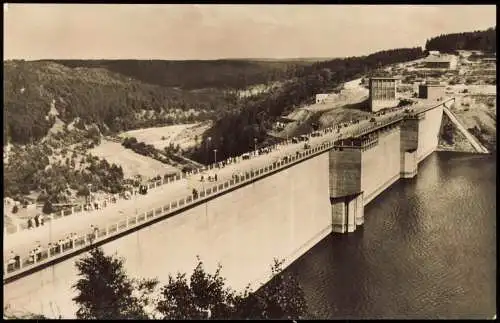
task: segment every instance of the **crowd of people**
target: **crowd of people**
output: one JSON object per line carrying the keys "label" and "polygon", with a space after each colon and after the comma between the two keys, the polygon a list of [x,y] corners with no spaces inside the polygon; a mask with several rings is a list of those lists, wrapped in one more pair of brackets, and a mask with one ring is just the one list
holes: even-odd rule
{"label": "crowd of people", "polygon": [[37,214],[33,217],[28,218],[27,223],[27,228],[30,229],[34,228],[35,227],[43,226],[44,224],[44,217],[39,214]]}
{"label": "crowd of people", "polygon": [[[58,242],[49,242],[46,249],[42,248],[40,241],[37,241],[35,247],[29,251],[28,256],[28,263],[31,264],[41,261],[44,257],[44,253],[46,250],[46,257],[51,257],[55,255],[66,251],[75,248],[75,242],[79,237],[74,231],[63,238],[56,241]],[[11,251],[7,262],[7,268],[8,272],[20,269],[21,265],[21,259],[19,255],[13,251]],[[97,226],[91,225],[89,232],[85,235],[88,242],[93,243],[98,236],[99,230]]]}
{"label": "crowd of people", "polygon": [[[81,206],[83,211],[90,211],[99,210],[104,208],[111,204],[115,204],[119,199],[119,194],[113,194],[100,200],[96,199],[90,199],[85,203]],[[30,217],[26,220],[27,222],[27,229],[33,229],[44,225],[47,217],[51,217],[43,215],[37,213],[34,217]],[[147,192],[147,188],[145,191]]]}

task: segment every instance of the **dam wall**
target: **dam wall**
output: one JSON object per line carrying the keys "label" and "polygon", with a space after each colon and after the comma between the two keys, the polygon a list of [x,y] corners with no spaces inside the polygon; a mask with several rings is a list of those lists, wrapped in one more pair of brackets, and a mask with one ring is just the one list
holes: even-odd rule
{"label": "dam wall", "polygon": [[[219,262],[222,266],[222,275],[227,278],[228,286],[241,291],[249,282],[255,288],[268,281],[274,258],[285,259],[284,267],[295,260],[330,233],[332,229],[331,210],[329,198],[329,177],[329,154],[323,153],[215,198],[176,215],[148,226],[102,245],[106,254],[115,254],[125,258],[125,268],[131,277],[157,278],[163,283],[168,282],[168,274],[174,274],[179,271],[191,274],[197,262],[196,255],[200,256],[207,270],[213,273]],[[84,253],[4,285],[4,304],[13,303],[16,309],[45,314],[51,317],[60,313],[64,318],[73,317],[77,308],[71,300],[75,295],[71,287],[78,279],[74,260],[83,257]]]}
{"label": "dam wall", "polygon": [[400,171],[400,164],[401,154],[400,150],[401,132],[399,126],[392,126],[383,129],[378,132],[378,143],[372,147],[363,151],[362,152],[361,171],[362,169],[361,184],[361,189],[364,194],[364,206],[372,200],[396,181],[399,179]]}
{"label": "dam wall", "polygon": [[418,115],[419,119],[418,130],[418,144],[416,158],[419,163],[422,161],[433,152],[435,151],[438,145],[439,137],[439,132],[441,124],[443,112],[443,107],[444,106],[440,105]]}
{"label": "dam wall", "polygon": [[[105,254],[114,254],[125,259],[125,269],[131,277],[157,278],[163,284],[168,281],[169,274],[174,275],[178,272],[192,273],[199,256],[208,272],[214,273],[218,264],[222,265],[222,275],[232,289],[241,290],[249,284],[255,289],[268,281],[274,259],[282,259],[287,266],[332,232],[341,233],[351,232],[364,223],[364,207],[400,178],[413,178],[417,173],[418,164],[437,148],[438,136],[443,110],[442,105],[421,112],[394,119],[387,123],[376,123],[355,138],[321,144],[306,151],[300,150],[301,159],[295,159],[278,169],[274,168],[263,175],[235,185],[193,204],[168,217],[159,216],[156,220],[125,232],[120,236],[102,242]],[[87,253],[75,253],[60,261],[37,269],[17,279],[4,283],[4,306],[10,303],[15,310],[69,318],[75,317],[76,306],[71,299],[76,295],[72,287],[78,279],[75,261]]]}

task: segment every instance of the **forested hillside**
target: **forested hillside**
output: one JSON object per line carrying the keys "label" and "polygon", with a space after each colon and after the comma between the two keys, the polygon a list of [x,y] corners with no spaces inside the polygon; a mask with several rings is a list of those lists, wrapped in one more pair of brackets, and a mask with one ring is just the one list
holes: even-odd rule
{"label": "forested hillside", "polygon": [[176,87],[184,89],[201,89],[205,88],[230,89],[243,89],[256,84],[263,84],[292,77],[297,66],[306,65],[311,63],[300,61],[267,61],[233,60],[187,61],[143,60],[55,60],[52,61],[70,67],[102,68],[148,83],[168,87]]}
{"label": "forested hillside", "polygon": [[367,56],[331,60],[300,67],[296,70],[295,77],[284,83],[282,87],[260,95],[243,99],[238,102],[238,108],[222,116],[211,130],[205,134],[204,141],[209,135],[212,139],[192,153],[192,158],[202,162],[209,162],[212,149],[217,148],[220,159],[246,152],[253,146],[255,137],[259,142],[265,139],[267,131],[275,120],[284,113],[304,104],[313,102],[315,94],[332,90],[342,83],[359,77],[375,69],[388,65],[422,58],[424,54],[421,48],[405,48],[378,52]]}
{"label": "forested hillside", "polygon": [[[144,83],[101,68],[71,68],[51,62],[6,61],[4,65],[4,142],[10,141],[23,144],[38,140],[45,135],[54,122],[54,117],[46,117],[53,101],[60,119],[67,124],[79,118],[77,126],[83,128],[84,124],[97,124],[101,130],[114,132],[156,125],[207,119],[219,114],[221,109],[229,108],[229,103],[235,100],[235,96],[222,91],[208,90],[190,91],[163,87]],[[190,109],[196,113],[187,118]],[[144,117],[144,111],[150,112]]]}
{"label": "forested hillside", "polygon": [[[60,119],[68,124],[77,118],[81,120],[77,125],[82,129],[84,125],[97,124],[102,132],[117,132],[143,127],[148,127],[182,122],[201,121],[214,118],[232,109],[237,99],[235,90],[258,84],[267,84],[292,78],[300,67],[311,65],[311,62],[287,61],[255,61],[233,60],[205,61],[160,61],[114,60],[20,61],[4,61],[4,145],[7,141],[23,144],[36,141],[45,136],[55,121],[53,117],[46,118],[53,100]],[[147,115],[143,117],[139,116],[146,111]]]}
{"label": "forested hillside", "polygon": [[426,50],[434,50],[451,53],[457,50],[478,50],[486,52],[496,52],[496,27],[490,28],[484,31],[479,31],[459,33],[441,35],[430,39],[426,43]]}

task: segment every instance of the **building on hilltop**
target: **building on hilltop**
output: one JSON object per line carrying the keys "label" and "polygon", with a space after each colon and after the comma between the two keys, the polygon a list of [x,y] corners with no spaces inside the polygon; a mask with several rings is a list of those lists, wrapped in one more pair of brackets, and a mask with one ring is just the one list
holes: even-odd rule
{"label": "building on hilltop", "polygon": [[372,112],[376,112],[382,109],[387,108],[394,107],[398,105],[399,101],[397,95],[397,83],[399,79],[395,77],[371,77],[369,83],[369,97],[370,107]]}
{"label": "building on hilltop", "polygon": [[425,59],[423,63],[423,67],[427,68],[436,69],[449,69],[453,70],[457,69],[458,61],[456,56],[450,55],[430,55]]}

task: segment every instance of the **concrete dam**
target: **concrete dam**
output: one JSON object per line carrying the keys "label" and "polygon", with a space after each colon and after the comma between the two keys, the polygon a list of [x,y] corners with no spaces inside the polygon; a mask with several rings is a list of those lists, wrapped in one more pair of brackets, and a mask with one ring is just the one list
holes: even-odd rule
{"label": "concrete dam", "polygon": [[[92,245],[101,245],[106,254],[115,254],[124,258],[126,271],[132,277],[157,277],[161,283],[167,283],[169,274],[174,275],[178,272],[192,273],[199,256],[210,273],[221,263],[222,273],[231,289],[241,290],[249,284],[255,289],[269,280],[271,266],[275,258],[285,260],[285,268],[329,234],[353,232],[364,222],[364,207],[400,178],[412,178],[418,174],[418,164],[436,150],[444,106],[452,105],[455,99],[447,99],[442,101],[388,113],[375,121],[367,120],[336,130],[326,128],[321,136],[310,137],[309,146],[304,148],[304,143],[285,145],[270,154],[255,157],[255,161],[244,161],[227,170],[218,170],[219,178],[218,184],[203,184],[197,197],[187,196],[169,203],[175,193],[155,193],[151,211],[129,216],[101,228],[95,239],[89,242],[85,237],[74,240],[74,248],[36,263],[23,266],[17,271],[10,271],[4,266],[4,308],[8,305],[12,311],[42,313],[50,317],[59,316],[70,318],[75,317],[76,307],[72,300],[76,293],[71,287],[78,279],[75,261],[85,255]],[[184,190],[191,195],[191,185]],[[201,174],[190,174],[197,179]]]}

